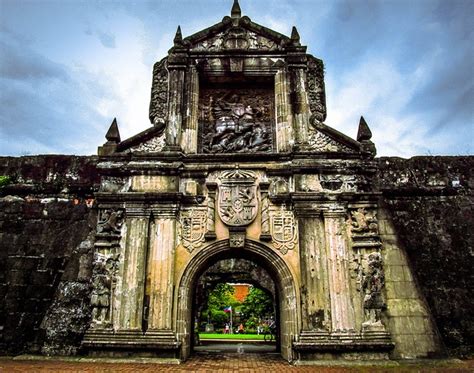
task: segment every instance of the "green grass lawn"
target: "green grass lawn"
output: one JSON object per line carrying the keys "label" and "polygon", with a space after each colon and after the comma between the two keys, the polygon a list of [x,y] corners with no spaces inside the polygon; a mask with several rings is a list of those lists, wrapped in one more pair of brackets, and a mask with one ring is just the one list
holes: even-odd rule
{"label": "green grass lawn", "polygon": [[253,340],[261,340],[265,339],[263,334],[257,335],[259,334],[230,334],[208,333],[199,333],[199,336],[201,340],[206,339],[225,339],[246,340],[248,339]]}

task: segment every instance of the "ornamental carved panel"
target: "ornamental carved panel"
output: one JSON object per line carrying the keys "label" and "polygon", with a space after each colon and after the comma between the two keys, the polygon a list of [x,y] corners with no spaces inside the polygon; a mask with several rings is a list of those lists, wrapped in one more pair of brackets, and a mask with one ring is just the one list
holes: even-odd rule
{"label": "ornamental carved panel", "polygon": [[204,209],[190,209],[181,211],[180,218],[180,225],[181,229],[180,231],[182,243],[185,248],[190,252],[199,247],[201,247],[205,236],[207,224],[207,211]]}
{"label": "ornamental carved panel", "polygon": [[215,88],[204,88],[200,90],[199,111],[199,119],[201,131],[201,149],[203,153],[252,152],[270,152],[273,148],[274,99],[273,89],[268,88],[244,88],[240,89],[234,88],[227,89]]}
{"label": "ornamental carved panel", "polygon": [[221,179],[221,183],[219,187],[218,206],[218,212],[221,219],[226,225],[236,227],[245,226],[251,223],[257,215],[258,203],[256,179],[253,173],[245,171],[236,170],[234,171],[228,171],[223,173]]}
{"label": "ornamental carved panel", "polygon": [[286,254],[289,250],[293,250],[297,243],[297,225],[292,211],[283,211],[275,211],[271,217],[271,233],[274,247],[278,250],[283,254]]}

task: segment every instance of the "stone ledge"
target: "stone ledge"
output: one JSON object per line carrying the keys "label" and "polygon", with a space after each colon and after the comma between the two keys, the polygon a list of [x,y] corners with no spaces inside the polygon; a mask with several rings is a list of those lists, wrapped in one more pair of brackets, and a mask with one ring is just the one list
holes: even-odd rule
{"label": "stone ledge", "polygon": [[353,351],[389,351],[394,348],[394,344],[391,340],[389,333],[380,332],[376,332],[360,334],[343,334],[339,335],[335,334],[326,334],[318,332],[305,332],[303,331],[300,336],[300,340],[293,343],[293,348],[297,351],[315,351],[313,352],[324,351],[344,352]]}

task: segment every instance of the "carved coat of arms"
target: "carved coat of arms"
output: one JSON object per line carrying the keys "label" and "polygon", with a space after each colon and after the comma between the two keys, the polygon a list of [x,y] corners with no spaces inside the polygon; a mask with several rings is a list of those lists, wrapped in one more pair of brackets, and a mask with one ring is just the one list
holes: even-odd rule
{"label": "carved coat of arms", "polygon": [[244,226],[249,224],[256,218],[258,206],[257,191],[257,186],[255,182],[255,176],[250,172],[237,170],[223,173],[221,180],[221,184],[219,187],[218,208],[219,216],[224,223],[230,226]]}
{"label": "carved coat of arms", "polygon": [[295,248],[297,239],[297,229],[296,224],[293,213],[290,211],[282,211],[275,214],[271,217],[271,230],[272,236],[274,243],[274,247],[279,250],[284,254],[291,250]]}
{"label": "carved coat of arms", "polygon": [[196,248],[201,246],[203,241],[206,230],[207,214],[205,210],[190,209],[181,212],[181,235],[183,246],[190,252]]}

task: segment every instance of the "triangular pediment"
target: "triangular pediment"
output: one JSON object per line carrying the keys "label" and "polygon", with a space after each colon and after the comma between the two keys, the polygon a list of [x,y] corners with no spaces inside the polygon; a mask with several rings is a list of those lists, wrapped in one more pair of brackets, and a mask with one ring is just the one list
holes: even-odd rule
{"label": "triangular pediment", "polygon": [[152,153],[159,152],[163,151],[165,144],[165,135],[163,126],[156,126],[147,129],[136,135],[121,142],[117,146],[117,152],[121,153],[138,152]]}
{"label": "triangular pediment", "polygon": [[230,17],[226,17],[220,22],[210,27],[183,39],[183,45],[191,51],[200,52],[210,52],[236,49],[254,51],[258,50],[275,51],[284,49],[285,46],[291,43],[291,38],[265,27],[251,21],[249,17],[245,16],[234,20]]}
{"label": "triangular pediment", "polygon": [[361,151],[361,144],[357,141],[342,133],[322,123],[319,123],[310,127],[309,131],[308,142],[309,150],[324,153],[330,153],[334,152],[341,153],[356,153]]}

